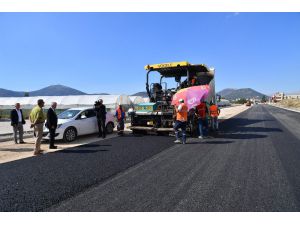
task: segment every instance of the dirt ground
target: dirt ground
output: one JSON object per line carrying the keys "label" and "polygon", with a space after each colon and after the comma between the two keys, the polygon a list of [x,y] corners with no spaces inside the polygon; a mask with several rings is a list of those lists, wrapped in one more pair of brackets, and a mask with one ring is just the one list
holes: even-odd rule
{"label": "dirt ground", "polygon": [[[29,157],[33,157],[34,138],[28,138],[23,140],[27,143],[23,144],[14,144],[14,141],[12,141],[0,142],[0,163],[2,163],[12,161]],[[67,143],[62,141],[56,141],[55,145],[57,145],[58,149],[53,150],[49,148],[49,143],[44,141],[42,142],[41,149],[44,150],[44,154],[48,153],[62,150],[66,148],[74,147],[80,145],[86,144],[102,140],[102,138],[100,138],[96,135],[87,135],[89,136],[84,136],[80,137],[75,141],[71,143]],[[118,136],[115,134],[110,134],[112,135],[108,135],[106,139],[112,138]]]}
{"label": "dirt ground", "polygon": [[248,109],[250,107],[248,107],[244,105],[238,105],[238,106],[223,108],[221,108],[219,118],[221,120],[228,119]]}
{"label": "dirt ground", "polygon": [[285,99],[278,103],[276,103],[276,107],[277,106],[281,107],[286,108],[297,111],[300,111],[300,99]]}
{"label": "dirt ground", "polygon": [[[0,142],[0,163],[3,163],[21,159],[31,157],[35,157],[33,156],[34,138],[26,138],[25,140],[26,144],[14,144],[13,140],[10,141]],[[51,150],[50,151],[48,142],[43,142],[41,147],[45,154],[56,151],[59,151],[64,149],[94,142],[99,141],[99,137],[95,134],[96,135],[91,135],[80,137],[75,141],[71,143],[66,143],[62,141],[57,141],[56,144],[59,149]],[[219,119],[222,120],[228,119],[248,109],[249,107],[243,105],[237,106],[225,108],[221,108],[221,113]],[[117,137],[116,133],[113,134],[109,135],[108,134],[107,139]],[[129,132],[128,128],[125,130]]]}

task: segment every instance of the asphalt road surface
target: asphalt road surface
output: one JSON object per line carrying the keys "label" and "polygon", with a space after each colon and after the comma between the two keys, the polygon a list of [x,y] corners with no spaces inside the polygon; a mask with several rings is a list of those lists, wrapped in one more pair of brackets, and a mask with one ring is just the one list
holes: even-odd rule
{"label": "asphalt road surface", "polygon": [[190,138],[187,145],[173,145],[173,137],[142,136],[138,137],[128,136],[115,138],[38,157],[29,158],[0,165],[0,211],[185,211],[299,211],[300,207],[300,113],[296,113],[266,105],[256,105],[248,110],[224,122],[220,126],[221,132],[213,138],[202,140]]}

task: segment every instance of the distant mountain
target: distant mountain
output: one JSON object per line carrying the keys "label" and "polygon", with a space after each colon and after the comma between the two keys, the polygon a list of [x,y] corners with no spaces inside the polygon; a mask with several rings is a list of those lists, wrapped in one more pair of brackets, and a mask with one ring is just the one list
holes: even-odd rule
{"label": "distant mountain", "polygon": [[261,98],[264,96],[268,96],[264,94],[254,90],[250,88],[244,88],[240,89],[225,89],[217,93],[221,95],[221,97],[230,100],[234,100],[239,98],[243,98],[247,99],[252,98]]}
{"label": "distant mountain", "polygon": [[[86,93],[80,91],[66,86],[60,85],[52,85],[47,87],[36,91],[28,92],[29,94],[29,96],[59,96],[78,95],[85,95]],[[24,97],[25,93],[26,92],[18,92],[4,89],[0,89],[0,97]]]}
{"label": "distant mountain", "polygon": [[147,92],[140,92],[130,95],[133,96],[139,96],[144,98],[148,97],[148,96]]}
{"label": "distant mountain", "polygon": [[25,93],[23,92],[18,92],[5,89],[0,88],[0,97],[20,97],[24,96]]}
{"label": "distant mountain", "polygon": [[90,95],[111,95],[107,93],[95,93],[93,94],[87,94]]}
{"label": "distant mountain", "polygon": [[227,88],[225,89],[221,90],[223,91],[218,92],[219,95],[221,95],[221,97],[226,96],[232,93],[236,90],[238,89]]}
{"label": "distant mountain", "polygon": [[52,85],[45,88],[35,91],[30,92],[29,95],[30,96],[60,96],[77,95],[85,95],[86,93],[80,91],[66,86],[60,85]]}

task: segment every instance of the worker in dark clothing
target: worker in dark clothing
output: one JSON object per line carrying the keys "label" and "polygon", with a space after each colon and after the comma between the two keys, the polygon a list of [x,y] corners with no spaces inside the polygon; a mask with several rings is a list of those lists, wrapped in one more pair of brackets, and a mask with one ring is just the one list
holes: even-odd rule
{"label": "worker in dark clothing", "polygon": [[20,144],[24,144],[25,143],[23,140],[23,126],[25,123],[24,117],[23,114],[20,103],[16,103],[15,105],[15,109],[12,110],[10,114],[11,122],[11,126],[13,126],[14,136],[15,144],[18,144],[18,131],[19,133],[19,142]]}
{"label": "worker in dark clothing", "polygon": [[57,106],[57,103],[55,102],[53,102],[48,110],[47,115],[47,119],[46,126],[49,130],[50,138],[50,144],[49,149],[57,149],[57,146],[54,145],[55,139],[55,134],[57,127],[58,122],[58,118],[55,111]]}
{"label": "worker in dark clothing", "polygon": [[105,128],[106,120],[106,108],[104,104],[102,99],[98,100],[100,101],[95,102],[95,106],[94,104],[96,114],[97,116],[97,120],[99,132],[99,137],[105,138],[106,136],[106,126]]}
{"label": "worker in dark clothing", "polygon": [[117,124],[118,135],[122,135],[120,136],[124,135],[124,127],[125,113],[122,107],[122,105],[119,105],[118,109],[116,110],[115,117],[117,118],[118,126]]}

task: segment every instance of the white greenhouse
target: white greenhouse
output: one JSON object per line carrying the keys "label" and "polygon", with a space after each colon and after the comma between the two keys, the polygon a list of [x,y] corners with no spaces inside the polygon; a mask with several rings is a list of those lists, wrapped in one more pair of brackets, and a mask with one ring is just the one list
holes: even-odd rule
{"label": "white greenhouse", "polygon": [[102,99],[104,103],[109,110],[115,110],[120,103],[125,107],[129,107],[133,104],[129,96],[125,95],[78,95],[76,96],[47,96],[25,97],[0,97],[0,109],[10,109],[14,108],[15,103],[20,103],[22,108],[26,109],[30,109],[34,107],[37,103],[37,99],[43,99],[45,103],[45,107],[49,107],[52,102],[58,102],[58,109],[64,109],[76,107],[92,107],[97,100]]}
{"label": "white greenhouse", "polygon": [[150,101],[151,100],[147,97],[144,97],[143,100],[145,103],[149,103]]}
{"label": "white greenhouse", "polygon": [[136,105],[140,103],[144,103],[144,99],[142,97],[138,96],[129,96],[130,99],[133,105]]}

